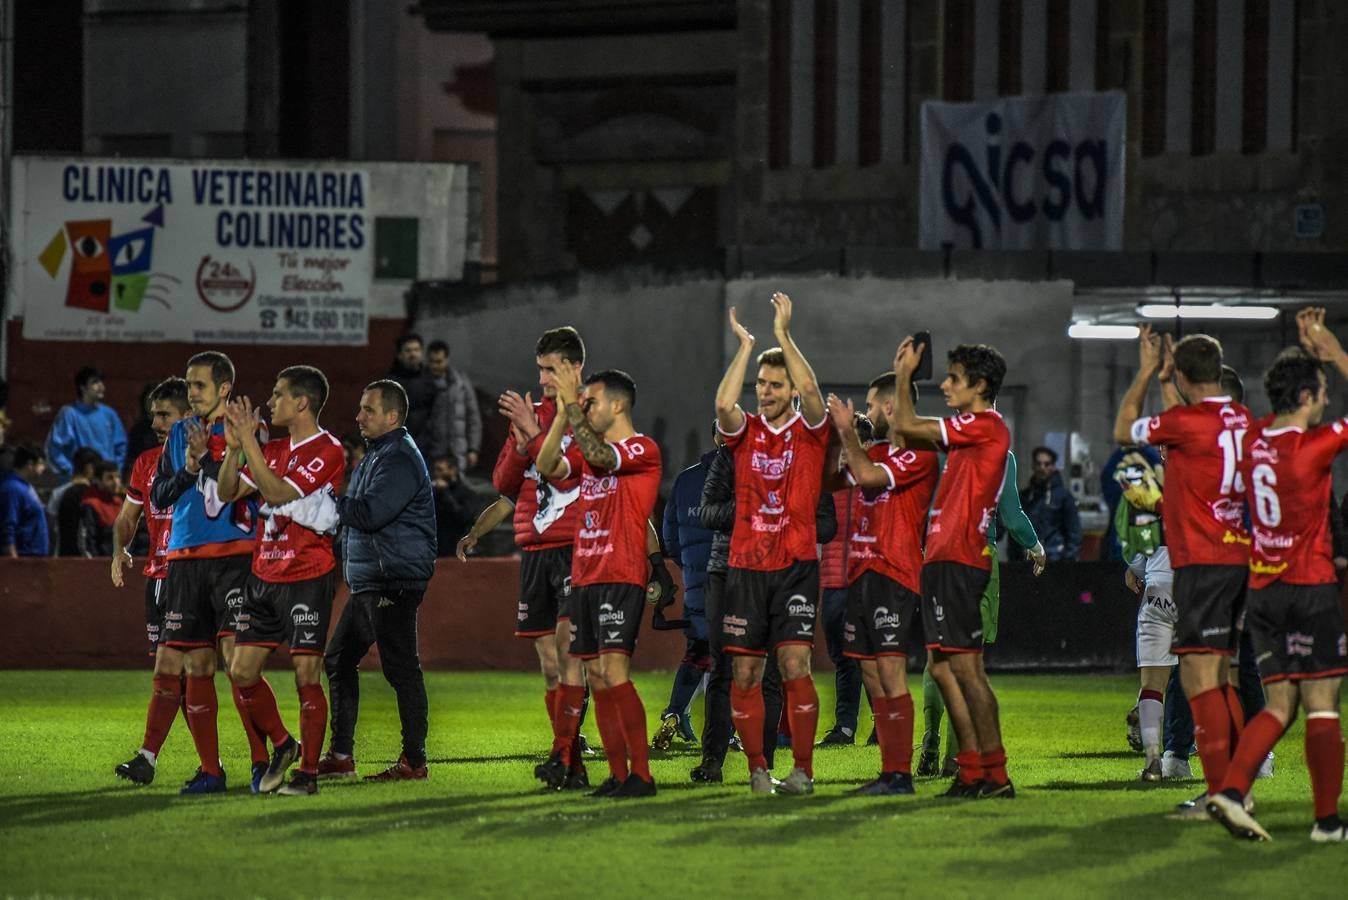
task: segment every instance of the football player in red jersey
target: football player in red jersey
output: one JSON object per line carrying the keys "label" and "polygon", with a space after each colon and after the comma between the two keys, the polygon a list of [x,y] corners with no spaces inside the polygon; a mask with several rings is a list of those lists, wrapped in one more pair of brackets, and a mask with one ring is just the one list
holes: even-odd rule
{"label": "football player in red jersey", "polygon": [[1242,802],[1268,753],[1294,720],[1299,705],[1306,709],[1305,752],[1314,801],[1315,822],[1309,836],[1316,842],[1348,842],[1348,832],[1338,812],[1344,765],[1344,745],[1340,723],[1339,685],[1348,668],[1348,649],[1329,529],[1333,463],[1348,446],[1348,419],[1321,426],[1328,399],[1324,362],[1348,377],[1348,356],[1335,336],[1324,327],[1324,310],[1312,308],[1297,314],[1303,347],[1283,351],[1263,379],[1274,414],[1258,422],[1246,435],[1240,468],[1250,509],[1253,541],[1249,569],[1249,595],[1244,627],[1250,632],[1266,691],[1268,705],[1244,727],[1219,792],[1207,798],[1206,810],[1237,837],[1267,841],[1269,835],[1246,811]]}
{"label": "football player in red jersey", "polygon": [[[255,727],[273,741],[273,758],[259,785],[267,793],[280,787],[291,764],[299,757],[301,765],[280,793],[300,795],[316,793],[318,764],[329,708],[321,681],[335,585],[333,537],[303,526],[291,517],[292,505],[325,490],[336,492],[344,482],[345,453],[340,440],[318,425],[318,416],[328,396],[328,383],[322,372],[310,366],[293,366],[280,371],[269,404],[272,425],[287,428],[288,436],[259,445],[254,432],[256,414],[247,397],[231,402],[226,413],[228,452],[218,474],[220,497],[235,500],[256,492],[263,502],[260,512],[264,527],[255,547],[231,671]],[[259,688],[268,656],[283,642],[289,643],[300,703],[300,742],[283,725],[272,690]],[[240,467],[240,450],[246,461]]]}
{"label": "football player in red jersey", "polygon": [[[174,424],[189,413],[187,380],[173,376],[155,387],[149,397],[152,428],[160,444],[143,452],[133,463],[125,500],[113,527],[112,582],[118,589],[124,586],[123,569],[131,566],[133,561],[128,547],[133,539],[143,509],[145,513],[151,548],[143,571],[146,576],[145,617],[150,654],[158,658],[163,614],[161,591],[168,567],[166,558],[172,522],[172,509],[161,509],[150,501],[151,487],[165,439]],[[153,781],[158,752],[167,736],[185,693],[184,675],[154,675],[154,687],[147,713],[146,728],[141,748],[131,760],[115,767],[115,775],[137,783],[148,784]]]}
{"label": "football player in red jersey", "polygon": [[[1139,342],[1139,370],[1122,400],[1115,420],[1114,437],[1121,444],[1148,444],[1167,447],[1167,480],[1162,518],[1174,575],[1173,596],[1178,616],[1174,638],[1182,685],[1192,711],[1208,797],[1218,792],[1244,720],[1238,693],[1229,680],[1230,660],[1239,640],[1238,624],[1244,610],[1250,541],[1244,521],[1239,467],[1245,435],[1251,425],[1250,412],[1222,389],[1222,345],[1207,335],[1190,335],[1173,346],[1173,384],[1186,402],[1151,418],[1142,417],[1142,407],[1152,378],[1162,370],[1164,353],[1160,338],[1143,324]],[[1201,797],[1180,805],[1178,817],[1203,818],[1205,805]]]}
{"label": "football player in red jersey", "polygon": [[853,492],[846,574],[848,585],[844,654],[859,660],[873,708],[881,756],[881,772],[876,779],[852,791],[863,796],[913,794],[911,763],[913,747],[914,707],[906,676],[907,653],[920,627],[920,571],[922,567],[922,536],[938,473],[937,453],[907,447],[901,437],[890,434],[889,421],[893,414],[896,377],[891,371],[873,380],[867,393],[867,414],[875,441],[864,450],[854,426],[854,412],[850,399],[845,405],[834,395],[828,397],[829,412],[841,438],[850,480],[861,489]]}
{"label": "football player in red jersey", "polygon": [[[719,624],[725,652],[734,656],[731,712],[748,761],[752,792],[806,794],[813,792],[812,753],[818,718],[818,697],[809,671],[820,586],[815,520],[831,423],[815,375],[790,335],[792,301],[785,293],[773,293],[774,334],[780,345],[759,355],[756,388],[759,413],[747,414],[738,405],[755,340],[739,322],[732,306],[728,319],[740,345],[716,392],[718,426],[735,463],[736,517],[731,539],[723,612]],[[761,686],[767,653],[776,653],[782,675],[795,766],[775,787],[763,751],[765,710]]]}
{"label": "football player in red jersey", "polygon": [[984,638],[981,600],[991,575],[992,552],[986,535],[1004,482],[1010,438],[1008,428],[993,406],[1007,367],[1000,353],[988,345],[960,345],[949,351],[947,373],[940,386],[946,402],[957,414],[943,419],[916,416],[910,386],[923,350],[908,336],[899,346],[893,366],[897,379],[893,433],[903,436],[909,449],[944,449],[949,453],[927,525],[925,558],[921,574],[923,624],[931,674],[938,685],[958,740],[958,776],[945,796],[969,798],[1013,798],[1016,794],[1007,774],[997,701],[983,667]]}
{"label": "football player in red jersey", "polygon": [[[660,449],[653,439],[636,432],[630,416],[636,399],[636,385],[627,373],[610,369],[588,377],[581,397],[579,366],[560,366],[554,378],[560,408],[536,454],[538,471],[552,480],[580,476],[580,521],[575,540],[571,577],[573,593],[569,655],[589,661],[588,676],[595,702],[595,713],[610,768],[610,778],[590,795],[598,797],[630,798],[655,795],[656,787],[649,768],[645,709],[630,676],[631,659],[644,610],[648,571],[648,528],[660,487],[662,465]],[[563,439],[569,429],[575,440],[563,447]]]}

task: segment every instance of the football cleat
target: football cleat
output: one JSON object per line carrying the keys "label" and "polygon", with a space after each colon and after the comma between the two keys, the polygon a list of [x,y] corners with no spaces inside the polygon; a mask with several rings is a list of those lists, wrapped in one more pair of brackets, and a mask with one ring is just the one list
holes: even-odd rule
{"label": "football cleat", "polygon": [[1139,774],[1139,779],[1144,782],[1154,783],[1161,781],[1163,776],[1162,769],[1162,760],[1158,757],[1154,757],[1148,762],[1146,766]]}
{"label": "football cleat", "polygon": [[655,796],[657,792],[653,778],[648,781],[633,773],[617,788],[609,795],[614,799],[620,799],[639,798]]}
{"label": "football cleat", "polygon": [[598,787],[594,790],[589,792],[587,796],[597,798],[604,798],[612,796],[624,783],[611,776]]}
{"label": "football cleat", "polygon": [[329,751],[319,759],[317,777],[321,779],[355,777],[357,773],[353,756],[339,757]]}
{"label": "football cleat", "polygon": [[722,783],[723,779],[721,764],[711,759],[704,759],[699,765],[690,771],[690,779],[697,783]]}
{"label": "football cleat", "polygon": [[911,776],[901,773],[888,773],[882,772],[876,779],[851,790],[847,793],[854,796],[882,796],[911,795],[915,793]]}
{"label": "football cleat", "polygon": [[282,745],[274,750],[271,762],[260,780],[259,789],[261,793],[270,793],[280,787],[290,767],[299,758],[301,750],[300,743],[292,737]]}
{"label": "football cleat", "polygon": [[1176,756],[1173,751],[1166,750],[1161,759],[1162,777],[1166,779],[1191,779],[1193,775],[1188,759]]}
{"label": "football cleat", "polygon": [[1013,784],[1009,781],[1000,784],[984,780],[979,783],[975,799],[1014,799],[1016,795]]}
{"label": "football cleat", "polygon": [[728,741],[728,751],[739,752],[743,753],[743,748],[741,740],[737,734],[732,734]]}
{"label": "football cleat", "polygon": [[776,783],[770,774],[764,769],[758,768],[751,771],[750,788],[752,794],[759,795],[773,795],[776,791]]}
{"label": "football cleat", "polygon": [[667,751],[671,746],[679,724],[679,719],[677,713],[667,713],[663,717],[651,740],[651,749],[659,751]]}
{"label": "football cleat", "polygon": [[587,769],[582,765],[577,769],[570,771],[567,775],[563,785],[563,790],[573,790],[588,789],[590,786]]}
{"label": "football cleat", "polygon": [[569,769],[558,752],[553,752],[546,761],[536,766],[534,770],[534,776],[541,781],[549,788],[555,790],[562,790]]}
{"label": "football cleat", "polygon": [[292,775],[290,781],[275,792],[280,795],[312,795],[318,793],[318,783],[316,775],[296,770]]}
{"label": "football cleat", "polygon": [[1274,775],[1275,767],[1274,751],[1270,751],[1266,757],[1261,763],[1256,775],[1257,779],[1269,778]]}
{"label": "football cleat", "polygon": [[1135,705],[1127,714],[1125,720],[1128,729],[1126,735],[1127,742],[1132,751],[1139,753],[1143,752],[1143,745],[1140,726],[1139,707]]}
{"label": "football cleat", "polygon": [[678,735],[681,740],[687,742],[696,743],[700,740],[692,727],[690,718],[686,715],[680,715],[678,722]]}
{"label": "football cleat", "polygon": [[1208,797],[1205,791],[1191,800],[1184,801],[1176,805],[1173,811],[1166,815],[1166,818],[1179,821],[1200,821],[1207,818],[1206,805]]}
{"label": "football cleat", "polygon": [[978,798],[983,784],[981,780],[970,783],[963,782],[956,778],[947,790],[940,795],[945,798],[958,799],[974,799]]}
{"label": "football cleat", "polygon": [[1236,838],[1254,841],[1268,841],[1272,838],[1268,833],[1245,809],[1240,799],[1233,799],[1223,792],[1207,798],[1205,807],[1208,814],[1227,829]]}
{"label": "football cleat", "polygon": [[424,780],[428,778],[428,767],[424,763],[420,766],[415,767],[410,764],[405,755],[400,755],[397,762],[382,772],[362,778],[364,782],[377,783],[411,780]]}
{"label": "football cleat", "polygon": [[186,783],[184,787],[180,790],[180,794],[186,795],[207,794],[225,792],[227,788],[225,771],[221,769],[219,775],[211,775],[199,768],[193,778]]}
{"label": "football cleat", "polygon": [[582,733],[577,735],[577,740],[581,754],[584,756],[592,756],[597,755],[597,751],[591,745],[585,735]]}
{"label": "football cleat", "polygon": [[815,746],[820,748],[846,746],[854,745],[855,741],[855,735],[842,727],[835,727],[825,734]]}
{"label": "football cleat", "polygon": [[1331,843],[1348,842],[1348,829],[1343,822],[1335,817],[1333,821],[1326,825],[1322,825],[1317,822],[1312,828],[1310,835],[1311,842],[1324,843]]}
{"label": "football cleat", "polygon": [[261,780],[268,768],[269,764],[264,762],[253,762],[251,768],[251,778],[250,787],[251,793],[257,794],[261,792],[260,789]]}
{"label": "football cleat", "polygon": [[775,786],[778,793],[800,796],[808,795],[814,793],[814,783],[812,779],[802,768],[796,767],[791,770],[790,774]]}
{"label": "football cleat", "polygon": [[155,774],[155,767],[142,753],[138,752],[129,760],[115,767],[114,772],[119,777],[138,784],[147,785],[152,784]]}

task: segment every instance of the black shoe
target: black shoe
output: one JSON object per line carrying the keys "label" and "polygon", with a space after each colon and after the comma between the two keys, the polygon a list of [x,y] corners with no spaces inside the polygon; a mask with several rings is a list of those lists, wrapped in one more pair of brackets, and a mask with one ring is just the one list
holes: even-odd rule
{"label": "black shoe", "polygon": [[596,789],[590,792],[587,796],[598,798],[606,798],[611,796],[621,788],[624,784],[611,776]]}
{"label": "black shoe", "polygon": [[584,766],[574,771],[568,772],[563,785],[563,790],[575,790],[586,789],[590,787],[590,783],[588,779],[588,773]]}
{"label": "black shoe", "polygon": [[975,799],[979,797],[983,784],[982,780],[971,783],[965,783],[957,779],[952,784],[947,791],[940,795],[945,798],[962,799]]}
{"label": "black shoe", "polygon": [[915,774],[922,777],[933,777],[941,774],[939,751],[923,748],[920,752]]}
{"label": "black shoe", "polygon": [[609,795],[615,799],[639,798],[655,796],[657,792],[653,778],[648,781],[635,774],[630,774],[626,781]]}
{"label": "black shoe", "polygon": [[301,744],[292,737],[283,744],[275,749],[268,768],[259,781],[259,792],[264,793],[269,793],[279,789],[291,765],[301,756]]}
{"label": "black shoe", "polygon": [[878,746],[879,743],[878,733],[874,728],[867,740],[867,746]]}
{"label": "black shoe", "polygon": [[583,756],[592,756],[597,755],[597,751],[590,745],[586,736],[582,733],[577,735],[577,740],[580,751]]}
{"label": "black shoe", "polygon": [[824,735],[822,739],[816,744],[816,747],[849,746],[855,744],[855,735],[841,728],[835,727]]}
{"label": "black shoe", "polygon": [[536,766],[534,770],[534,776],[545,783],[548,788],[555,790],[561,790],[564,786],[568,773],[568,769],[559,752],[553,752],[546,761]]}
{"label": "black shoe", "polygon": [[155,768],[143,754],[137,752],[130,760],[115,767],[114,772],[118,777],[143,785],[148,785],[152,783],[155,775]]}
{"label": "black shoe", "polygon": [[722,765],[711,759],[705,759],[699,765],[690,771],[690,779],[697,783],[722,783]]}
{"label": "black shoe", "polygon": [[1013,784],[1008,780],[1004,785],[985,780],[979,783],[979,788],[976,795],[976,799],[1014,799],[1016,795]]}
{"label": "black shoe", "polygon": [[316,775],[296,770],[293,774],[289,782],[276,792],[280,795],[312,795],[318,793],[318,784]]}

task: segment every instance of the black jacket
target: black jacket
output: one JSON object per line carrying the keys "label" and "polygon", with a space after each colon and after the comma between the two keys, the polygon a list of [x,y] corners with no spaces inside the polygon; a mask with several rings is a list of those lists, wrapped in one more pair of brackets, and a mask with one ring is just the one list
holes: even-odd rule
{"label": "black jacket", "polygon": [[432,427],[431,414],[438,389],[434,378],[426,366],[413,371],[404,367],[396,359],[388,376],[399,383],[408,394],[408,410],[405,426],[425,458],[429,454],[432,440]]}
{"label": "black jacket", "polygon": [[[735,473],[733,453],[722,446],[708,464],[701,500],[701,519],[703,527],[714,531],[710,557],[707,572],[727,572],[730,540],[735,521],[736,504],[735,497]],[[836,535],[838,526],[835,507],[830,493],[821,491],[816,514],[816,543],[829,543]]]}
{"label": "black jacket", "polygon": [[345,494],[337,499],[339,520],[345,549],[345,577],[352,593],[381,590],[424,590],[433,572],[437,549],[435,505],[431,483],[424,459],[405,428],[400,428],[367,443],[367,454],[354,470]]}

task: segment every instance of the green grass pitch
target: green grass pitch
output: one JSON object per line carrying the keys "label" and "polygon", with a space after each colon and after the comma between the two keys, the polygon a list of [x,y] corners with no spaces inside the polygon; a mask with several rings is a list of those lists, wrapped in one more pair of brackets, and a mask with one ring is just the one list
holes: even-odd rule
{"label": "green grass pitch", "polygon": [[[811,798],[749,797],[742,755],[731,754],[723,787],[693,786],[686,776],[699,757],[691,747],[653,755],[660,795],[652,800],[617,802],[542,791],[531,775],[548,742],[540,677],[521,673],[430,674],[432,776],[427,782],[389,785],[326,782],[316,797],[250,796],[246,750],[229,696],[221,694],[222,753],[232,786],[225,796],[180,799],[176,790],[196,767],[189,736],[179,718],[162,752],[156,784],[145,788],[117,780],[111,771],[138,747],[151,678],[146,672],[3,672],[0,683],[0,894],[12,896],[185,897],[708,897],[963,896],[1024,897],[1345,896],[1348,847],[1309,843],[1310,805],[1300,725],[1279,745],[1275,777],[1256,783],[1257,815],[1276,840],[1263,846],[1237,842],[1212,822],[1168,822],[1162,813],[1200,790],[1200,781],[1146,786],[1134,780],[1141,760],[1126,750],[1123,720],[1137,689],[1132,677],[1074,676],[996,676],[1016,801],[947,801],[936,797],[944,782],[920,778],[916,798],[850,798],[843,793],[878,769],[877,749],[860,746],[816,753],[817,794]],[[399,753],[393,695],[377,674],[366,675],[356,757],[364,775],[382,769]],[[637,682],[652,719],[667,697],[669,674],[640,673]],[[289,725],[298,715],[288,671],[270,674]],[[832,676],[818,676],[824,713],[821,729],[831,724]],[[595,783],[607,774],[601,757],[588,763]],[[787,751],[778,754],[778,775],[790,765]]]}

